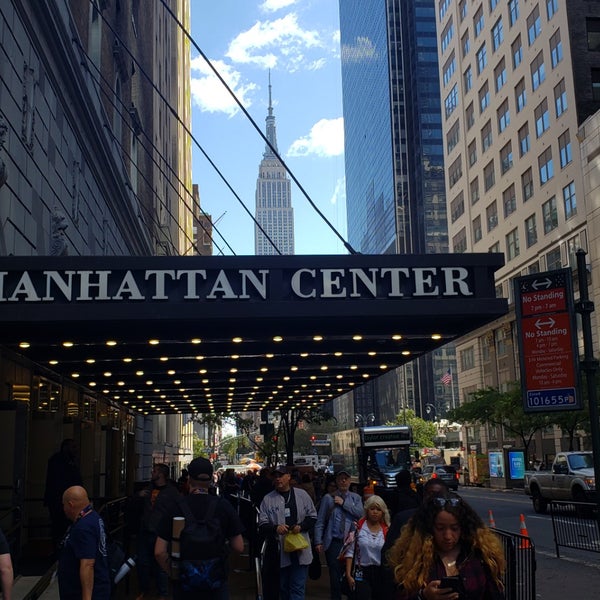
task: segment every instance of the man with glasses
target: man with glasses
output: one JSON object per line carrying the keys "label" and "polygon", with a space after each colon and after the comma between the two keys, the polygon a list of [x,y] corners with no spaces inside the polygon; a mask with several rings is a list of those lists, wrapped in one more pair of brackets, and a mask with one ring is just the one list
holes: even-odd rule
{"label": "man with glasses", "polygon": [[[312,561],[312,552],[309,534],[313,530],[317,516],[315,507],[309,495],[303,489],[291,487],[290,467],[280,466],[274,469],[275,489],[264,497],[261,503],[258,523],[260,533],[268,538],[278,540],[279,544],[279,586],[280,600],[303,600],[305,596],[305,590],[308,571],[308,567]],[[306,548],[292,552],[284,552],[284,536],[289,533],[300,533],[305,539],[307,544]],[[266,577],[271,578],[276,573],[268,573]]]}
{"label": "man with glasses", "polygon": [[338,558],[345,538],[353,526],[354,522],[363,516],[363,504],[360,496],[353,492],[349,491],[351,481],[349,472],[341,470],[336,473],[336,481],[337,489],[331,494],[327,494],[321,499],[317,521],[315,528],[315,547],[317,552],[324,551],[329,570],[330,582],[330,600],[341,600],[340,580],[343,573],[343,564]]}

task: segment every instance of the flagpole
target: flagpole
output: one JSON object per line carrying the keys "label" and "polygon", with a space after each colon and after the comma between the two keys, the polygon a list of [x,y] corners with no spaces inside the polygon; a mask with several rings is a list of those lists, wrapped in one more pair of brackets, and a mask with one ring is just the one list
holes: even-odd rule
{"label": "flagpole", "polygon": [[451,386],[451,390],[452,408],[454,409],[456,408],[455,404],[454,387],[454,379],[453,381],[451,366],[449,369],[451,376],[451,383],[450,381]]}

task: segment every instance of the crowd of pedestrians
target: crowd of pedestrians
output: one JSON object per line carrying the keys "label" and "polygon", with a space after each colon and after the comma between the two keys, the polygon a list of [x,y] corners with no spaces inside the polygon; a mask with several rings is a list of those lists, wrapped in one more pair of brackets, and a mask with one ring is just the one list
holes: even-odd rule
{"label": "crowd of pedestrians", "polygon": [[[175,483],[166,464],[154,464],[150,481],[129,500],[126,515],[128,531],[135,534],[139,600],[149,598],[189,600],[207,592],[215,600],[229,600],[228,555],[241,552],[247,539],[251,556],[262,556],[263,600],[304,600],[308,577],[319,578],[326,563],[331,600],[374,600],[382,597],[397,600],[503,600],[502,579],[505,567],[501,543],[460,495],[450,493],[443,481],[433,478],[417,490],[408,471],[399,472],[396,489],[363,496],[352,489],[350,473],[341,468],[332,476],[286,466],[249,471],[242,477],[230,469],[215,475],[211,461],[196,457]],[[58,577],[61,599],[109,600],[112,588],[107,539],[103,523],[78,480],[68,443],[49,463],[49,474],[56,473],[59,461],[70,468],[58,483],[50,477],[45,499],[53,520],[53,535],[57,535],[67,521],[70,525],[60,542]],[[56,511],[59,491],[64,522]],[[8,578],[2,570],[2,583],[7,598]]]}

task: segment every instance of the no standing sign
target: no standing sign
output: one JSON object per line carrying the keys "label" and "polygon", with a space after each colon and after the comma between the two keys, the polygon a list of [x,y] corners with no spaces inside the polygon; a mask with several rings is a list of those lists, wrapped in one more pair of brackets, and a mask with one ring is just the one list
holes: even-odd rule
{"label": "no standing sign", "polygon": [[575,314],[572,287],[571,269],[561,269],[517,278],[515,282],[515,302],[520,353],[521,380],[525,412],[578,410],[582,408],[579,385]]}

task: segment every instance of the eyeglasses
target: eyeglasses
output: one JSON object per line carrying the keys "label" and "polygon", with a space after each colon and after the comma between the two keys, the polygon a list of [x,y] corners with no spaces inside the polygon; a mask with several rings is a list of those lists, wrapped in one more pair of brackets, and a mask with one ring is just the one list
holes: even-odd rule
{"label": "eyeglasses", "polygon": [[447,506],[456,507],[460,504],[461,500],[460,498],[452,497],[444,498],[446,497],[432,497],[432,501],[434,504],[443,508]]}

